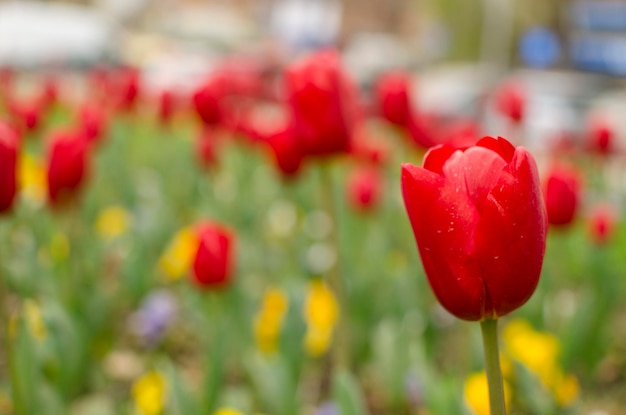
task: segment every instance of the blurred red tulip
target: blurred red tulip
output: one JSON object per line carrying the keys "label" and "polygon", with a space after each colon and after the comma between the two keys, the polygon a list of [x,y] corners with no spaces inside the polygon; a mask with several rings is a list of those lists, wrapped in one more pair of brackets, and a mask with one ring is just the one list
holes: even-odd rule
{"label": "blurred red tulip", "polygon": [[227,86],[226,79],[220,75],[214,75],[207,80],[199,87],[195,91],[192,98],[195,109],[203,123],[207,126],[214,126],[220,123],[224,117],[223,100],[227,92]]}
{"label": "blurred red tulip", "polygon": [[137,68],[131,67],[124,67],[115,72],[113,81],[115,86],[116,109],[126,112],[130,112],[134,110],[138,101],[141,90],[141,73]]}
{"label": "blurred red tulip", "polygon": [[531,297],[538,283],[546,246],[547,226],[546,216],[536,164],[531,154],[522,147],[515,147],[503,138],[484,137],[475,146],[462,150],[443,145],[430,149],[424,159],[423,168],[406,163],[402,167],[402,191],[405,204],[430,286],[443,307],[459,318],[472,321],[495,318],[505,315],[521,306]]}
{"label": "blurred red tulip", "polygon": [[177,103],[177,97],[172,90],[162,90],[159,95],[159,109],[158,114],[160,123],[163,125],[169,125],[174,114],[176,109]]}
{"label": "blurred red tulip", "polygon": [[17,191],[17,172],[18,154],[19,140],[18,136],[10,126],[2,121],[0,121],[0,214],[4,213],[10,210],[13,204]]}
{"label": "blurred red tulip", "polygon": [[598,204],[592,210],[589,219],[589,229],[592,240],[598,245],[603,245],[607,243],[614,234],[617,222],[617,214],[614,208],[606,204]]}
{"label": "blurred red tulip", "polygon": [[317,52],[287,67],[285,75],[285,84],[287,101],[291,108],[294,122],[295,134],[306,154],[313,156],[322,156],[345,152],[350,149],[353,129],[358,115],[358,99],[355,87],[342,68],[339,54],[335,51],[329,50]]}
{"label": "blurred red tulip", "polygon": [[607,118],[596,115],[590,118],[587,127],[587,134],[588,146],[591,151],[598,154],[605,155],[609,154],[613,151],[614,139],[614,129],[612,123]]}
{"label": "blurred red tulip", "polygon": [[106,135],[108,126],[108,118],[102,106],[96,105],[92,103],[86,103],[78,110],[78,118],[79,128],[85,139],[92,144],[99,144]]}
{"label": "blurred red tulip", "polygon": [[55,76],[51,75],[47,75],[43,81],[43,85],[42,85],[39,99],[42,107],[47,110],[58,103],[59,97],[59,85],[58,80]]}
{"label": "blurred red tulip", "polygon": [[7,104],[9,113],[13,116],[22,132],[34,131],[39,127],[43,113],[43,107],[40,100],[23,101],[19,101],[14,97],[9,97],[9,100]]}
{"label": "blurred red tulip", "polygon": [[90,162],[88,148],[88,142],[74,133],[63,131],[57,131],[52,134],[48,149],[47,182],[48,180],[48,197],[50,205],[54,207],[62,206],[74,200],[87,176]]}
{"label": "blurred red tulip", "polygon": [[285,178],[289,178],[294,177],[300,170],[304,159],[304,155],[299,142],[294,135],[292,125],[287,125],[280,126],[273,132],[267,136],[266,141],[272,151],[276,165]]}
{"label": "blurred red tulip", "polygon": [[351,155],[357,160],[377,166],[385,164],[389,157],[390,149],[386,142],[381,139],[374,136],[370,131],[366,123],[361,123],[354,131],[352,143],[350,151]]}
{"label": "blurred red tulip", "polygon": [[217,156],[216,152],[217,142],[217,136],[214,131],[208,128],[204,128],[196,143],[198,159],[200,166],[208,170],[215,167],[217,164]]}
{"label": "blurred red tulip", "polygon": [[381,173],[379,169],[368,165],[365,165],[356,167],[349,175],[347,181],[347,196],[351,207],[358,211],[364,212],[373,210],[378,204],[381,194],[383,181]]}
{"label": "blurred red tulip", "polygon": [[408,129],[409,135],[413,142],[417,147],[427,149],[437,144],[437,133],[440,127],[439,124],[439,118],[433,114],[414,114],[410,119]]}
{"label": "blurred red tulip", "polygon": [[526,103],[526,92],[521,84],[513,82],[508,82],[500,86],[500,87],[496,92],[495,100],[496,108],[502,115],[508,118],[515,123],[519,123],[523,121]]}
{"label": "blurred red tulip", "polygon": [[392,71],[384,74],[379,78],[375,88],[376,98],[381,116],[389,122],[398,126],[404,127],[408,127],[412,114],[411,91],[411,81],[410,74],[400,71]]}
{"label": "blurred red tulip", "polygon": [[549,223],[556,226],[564,226],[570,224],[573,220],[578,210],[581,187],[580,177],[578,171],[573,167],[562,164],[555,164],[551,168],[546,176],[543,188]]}
{"label": "blurred red tulip", "polygon": [[198,246],[193,263],[193,279],[196,284],[204,288],[220,288],[228,285],[232,277],[233,267],[235,259],[235,246],[234,235],[231,230],[219,224],[211,222],[206,222],[200,224],[196,229],[198,240]]}

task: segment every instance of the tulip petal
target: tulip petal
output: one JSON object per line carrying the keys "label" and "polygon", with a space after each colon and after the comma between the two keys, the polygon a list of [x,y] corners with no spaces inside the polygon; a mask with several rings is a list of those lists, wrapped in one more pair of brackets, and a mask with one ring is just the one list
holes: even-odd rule
{"label": "tulip petal", "polygon": [[500,155],[507,163],[510,163],[513,158],[515,151],[515,147],[508,141],[502,137],[495,138],[487,136],[479,140],[476,145],[482,147],[490,149],[494,151]]}
{"label": "tulip petal", "polygon": [[[473,234],[479,219],[478,212],[464,190],[464,180],[451,181],[429,170],[408,164],[404,164],[402,170],[402,183],[403,195],[425,271],[434,293],[443,307],[456,316],[466,320],[479,320],[483,317],[486,298],[485,287],[481,277],[481,270],[475,254]],[[461,157],[463,153],[459,152],[451,157]]]}
{"label": "tulip petal", "polygon": [[476,235],[477,249],[488,295],[492,302],[492,309],[487,311],[486,317],[497,317],[505,315],[525,303],[534,291],[539,279],[545,248],[547,225],[545,208],[540,190],[538,174],[534,160],[524,148],[518,147],[515,152],[512,161],[504,167],[498,181],[489,194],[484,204]]}
{"label": "tulip petal", "polygon": [[496,183],[500,174],[506,163],[497,153],[489,149],[481,147],[472,147],[463,152],[459,152],[449,158],[448,162],[444,166],[444,174],[450,185],[455,186],[466,193],[473,204],[480,214],[483,204],[486,199],[488,194]]}

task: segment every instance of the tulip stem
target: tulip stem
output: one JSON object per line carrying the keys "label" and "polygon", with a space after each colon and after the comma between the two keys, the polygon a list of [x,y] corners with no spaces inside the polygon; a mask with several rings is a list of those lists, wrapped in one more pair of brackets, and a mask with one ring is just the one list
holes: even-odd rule
{"label": "tulip stem", "polygon": [[486,371],[489,391],[490,411],[491,415],[506,415],[506,408],[504,396],[503,382],[500,365],[498,341],[497,319],[487,319],[480,322],[484,349]]}
{"label": "tulip stem", "polygon": [[[4,341],[4,357],[6,361],[13,405],[13,410],[16,415],[21,415],[26,413],[25,406],[22,397],[21,385],[14,352],[13,336],[11,334],[10,324],[11,314],[9,310],[10,304],[10,295],[5,275],[3,274],[4,268],[2,246],[0,246],[0,325],[2,328],[0,331],[1,341]],[[0,241],[8,241],[8,233],[3,226],[4,224],[0,222],[0,232],[1,236]]]}

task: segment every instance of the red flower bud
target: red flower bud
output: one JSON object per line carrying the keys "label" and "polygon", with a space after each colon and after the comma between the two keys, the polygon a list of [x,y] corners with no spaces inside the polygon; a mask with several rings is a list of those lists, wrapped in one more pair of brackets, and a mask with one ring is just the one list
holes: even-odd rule
{"label": "red flower bud", "polygon": [[507,117],[512,121],[519,124],[523,119],[525,110],[526,96],[525,91],[522,86],[516,83],[510,82],[501,86],[496,93],[496,109],[503,115]]}
{"label": "red flower bud", "polygon": [[52,75],[48,75],[44,80],[42,85],[39,99],[41,103],[42,108],[48,109],[53,106],[58,102],[59,98],[59,88],[58,81],[56,77]]}
{"label": "red flower bud", "polygon": [[31,100],[30,102],[18,101],[14,97],[9,97],[9,100],[7,104],[9,112],[11,113],[17,122],[21,131],[34,131],[39,127],[43,111],[42,103],[38,100]]}
{"label": "red flower bud", "polygon": [[589,120],[587,127],[587,132],[588,146],[590,150],[598,154],[607,155],[613,151],[614,131],[613,126],[609,120],[603,117],[595,116]]}
{"label": "red flower bud", "polygon": [[415,114],[410,119],[408,127],[409,135],[415,145],[421,148],[429,148],[437,143],[437,132],[440,130],[438,117],[433,114]]}
{"label": "red flower bud", "polygon": [[214,75],[197,88],[192,97],[194,106],[199,117],[206,126],[214,126],[221,122],[224,117],[223,100],[227,92],[227,86],[226,81],[223,76]]}
{"label": "red flower bud", "polygon": [[376,86],[376,98],[381,116],[391,123],[403,127],[407,127],[412,116],[411,91],[411,82],[410,75],[401,71],[385,73],[379,79]]}
{"label": "red flower bud", "polygon": [[47,180],[48,182],[48,197],[50,204],[54,207],[58,207],[72,201],[77,195],[88,173],[89,167],[89,163],[88,142],[75,134],[62,131],[58,131],[53,134],[49,145],[48,152]]}
{"label": "red flower bud", "polygon": [[447,146],[437,146],[427,152],[422,168],[407,163],[402,166],[402,188],[404,200],[429,284],[442,306],[459,318],[472,321],[503,316],[523,305],[533,293],[538,283],[545,251],[547,230],[546,215],[535,161],[528,151],[522,147],[516,148],[503,138],[484,137],[474,146],[462,150]]}
{"label": "red flower bud", "polygon": [[347,182],[347,190],[348,200],[350,204],[355,210],[364,212],[373,210],[377,206],[382,190],[382,179],[380,171],[375,167],[363,165],[358,167],[349,174]]}
{"label": "red flower bud", "polygon": [[547,175],[544,184],[544,194],[547,211],[548,220],[551,225],[562,226],[570,224],[573,220],[578,210],[581,184],[578,172],[575,168],[564,165],[554,165]]}
{"label": "red flower bud", "polygon": [[283,175],[285,177],[294,177],[300,170],[304,156],[297,141],[293,135],[291,128],[287,127],[269,136],[268,142],[274,154],[274,158],[276,165]]}
{"label": "red flower bud", "polygon": [[221,288],[228,284],[231,278],[233,265],[235,257],[234,248],[234,235],[230,229],[216,223],[207,222],[201,224],[197,227],[198,243],[198,247],[193,264],[193,279],[199,286],[207,288]]}
{"label": "red flower bud", "polygon": [[86,140],[92,143],[99,143],[105,137],[108,124],[107,116],[102,107],[94,104],[85,104],[80,108],[78,113],[79,123],[79,128]]}
{"label": "red flower bud", "polygon": [[7,124],[0,120],[0,214],[9,211],[13,204],[17,191],[17,170],[19,138],[13,129]]}
{"label": "red flower bud", "polygon": [[206,169],[210,169],[214,167],[217,163],[216,148],[217,144],[216,142],[217,138],[215,132],[207,128],[202,132],[197,141],[197,150],[198,160],[201,166]]}
{"label": "red flower bud", "polygon": [[601,204],[594,207],[590,213],[589,222],[589,229],[591,237],[594,243],[598,245],[605,245],[611,238],[615,231],[617,219],[617,215],[615,211],[610,205]]}
{"label": "red flower bud", "polygon": [[141,75],[138,69],[131,67],[127,67],[117,71],[114,78],[114,83],[117,102],[116,103],[117,109],[127,112],[133,111],[138,101],[141,90]]}
{"label": "red flower bud", "polygon": [[177,98],[173,91],[169,90],[162,90],[159,96],[159,112],[158,112],[160,124],[167,125],[170,123],[176,109]]}
{"label": "red flower bud", "polygon": [[285,78],[287,99],[292,111],[294,122],[295,134],[306,154],[311,155],[324,156],[348,151],[350,147],[352,132],[358,114],[356,89],[341,67],[340,57],[337,52],[328,50],[315,53],[302,60],[291,65],[286,71]]}

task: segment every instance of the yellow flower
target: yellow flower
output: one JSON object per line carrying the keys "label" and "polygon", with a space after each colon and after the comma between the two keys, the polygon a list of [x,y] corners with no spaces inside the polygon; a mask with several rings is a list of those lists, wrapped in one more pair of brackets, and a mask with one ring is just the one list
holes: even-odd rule
{"label": "yellow flower", "polygon": [[255,317],[254,326],[254,331],[257,344],[260,350],[265,353],[271,353],[276,350],[279,337],[283,322],[288,306],[288,298],[282,290],[278,289],[271,289],[266,292],[263,299],[261,308]]}
{"label": "yellow flower", "polygon": [[579,387],[577,379],[573,376],[564,374],[558,363],[560,352],[560,344],[557,338],[549,333],[537,331],[526,321],[518,319],[510,322],[503,330],[503,336],[505,348],[509,355],[523,365],[532,373],[537,376],[546,389],[552,392],[557,403],[562,406],[570,405],[579,396]]}
{"label": "yellow flower", "polygon": [[[464,397],[467,404],[474,413],[476,415],[490,415],[489,402],[489,393],[486,373],[484,371],[471,374],[466,380],[464,386]],[[511,394],[511,390],[506,380],[503,381],[505,402],[507,407],[509,406]]]}
{"label": "yellow flower", "polygon": [[332,338],[332,329],[318,328],[310,325],[306,332],[304,343],[305,350],[311,357],[318,357],[327,352],[331,344]]}
{"label": "yellow flower", "polygon": [[560,406],[565,407],[569,406],[575,402],[579,395],[580,391],[580,387],[578,381],[576,377],[572,375],[567,375],[560,373],[557,380],[554,385],[553,390],[557,402]]}
{"label": "yellow flower", "polygon": [[304,341],[305,350],[312,356],[319,356],[325,353],[328,349],[332,341],[332,333],[335,325],[339,317],[339,306],[335,296],[328,286],[319,279],[310,283],[305,302],[304,309],[304,317],[308,327]]}
{"label": "yellow flower", "polygon": [[55,261],[60,262],[66,260],[70,253],[70,246],[69,241],[65,233],[58,232],[53,235],[49,245],[49,252],[51,256]]}
{"label": "yellow flower", "polygon": [[47,186],[47,181],[45,168],[42,161],[34,156],[27,153],[23,153],[20,158],[19,167],[19,183],[20,191],[24,198],[34,204],[41,204],[46,200]]}
{"label": "yellow flower", "polygon": [[27,326],[32,336],[38,340],[42,341],[47,337],[47,332],[41,313],[40,309],[38,305],[35,301],[31,299],[24,300],[23,308]]}
{"label": "yellow flower", "polygon": [[521,320],[514,320],[507,325],[503,331],[503,336],[506,349],[510,356],[524,365],[532,372],[538,376],[547,387],[552,383],[557,365],[557,360],[560,353],[560,345],[556,337],[548,333],[537,332],[527,321]]}
{"label": "yellow flower", "polygon": [[213,415],[243,415],[243,413],[233,408],[227,407],[222,407],[224,408],[220,408],[213,413]]}
{"label": "yellow flower", "polygon": [[137,412],[142,415],[157,415],[161,414],[166,402],[167,384],[165,379],[159,372],[152,371],[147,373],[133,383],[132,390],[132,395]]}
{"label": "yellow flower", "polygon": [[37,302],[31,299],[26,299],[23,303],[21,309],[21,313],[18,312],[11,315],[8,324],[8,332],[10,337],[14,338],[16,334],[16,331],[20,322],[20,318],[23,317],[27,328],[30,334],[38,341],[43,341],[47,336],[47,331]]}
{"label": "yellow flower", "polygon": [[102,210],[96,219],[95,228],[99,236],[103,239],[108,240],[113,239],[123,234],[127,229],[129,225],[130,219],[128,212],[120,206],[111,206]]}
{"label": "yellow flower", "polygon": [[304,315],[307,324],[320,328],[333,328],[339,316],[339,308],[338,303],[334,294],[326,284],[319,279],[310,283],[305,302]]}
{"label": "yellow flower", "polygon": [[179,279],[190,267],[194,258],[198,243],[197,237],[195,232],[191,226],[183,229],[176,234],[159,261],[159,268],[172,280]]}

